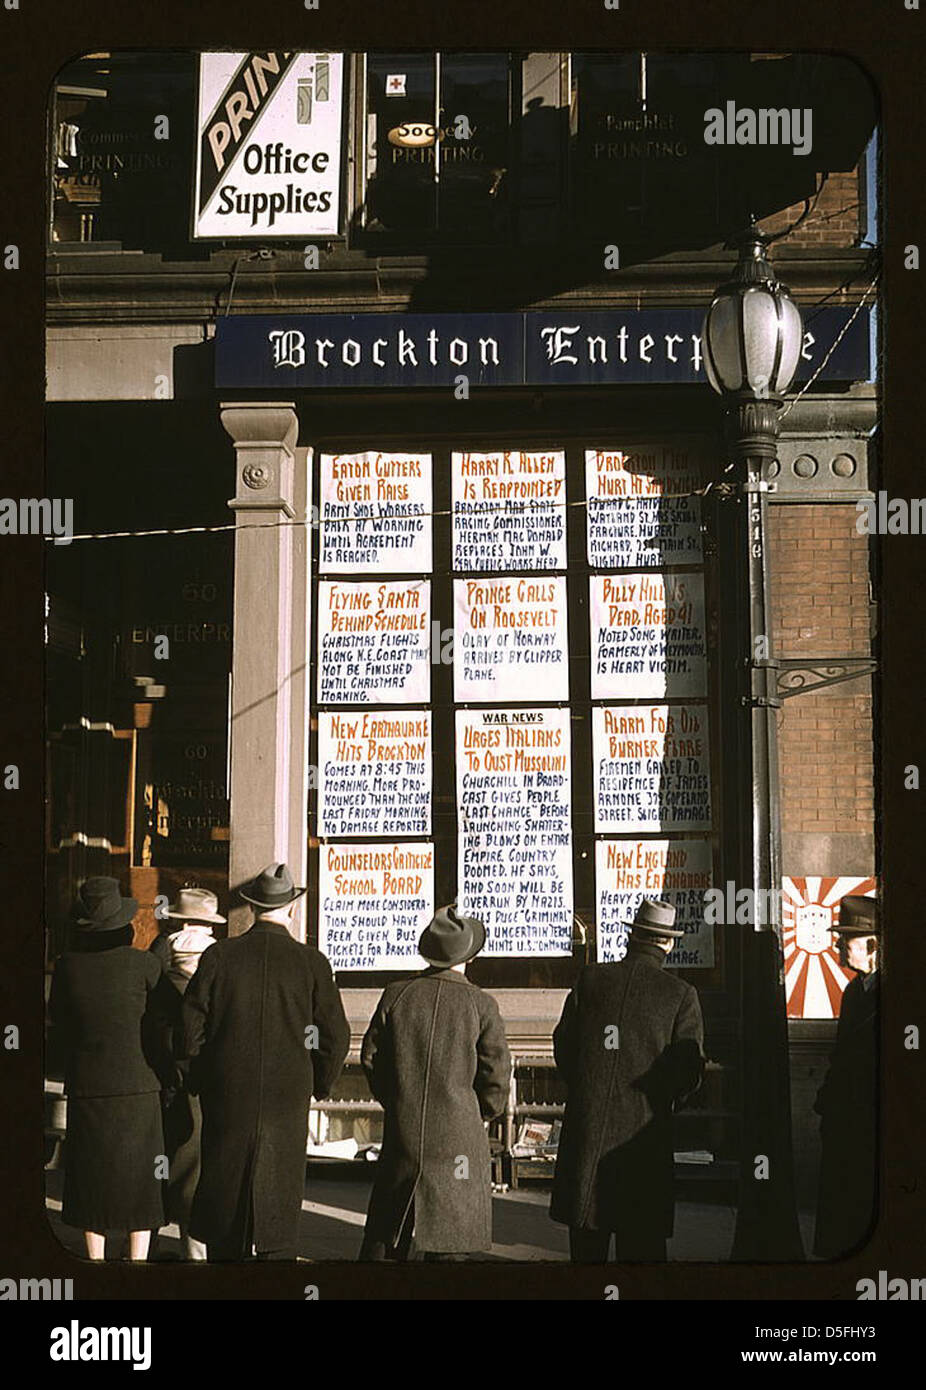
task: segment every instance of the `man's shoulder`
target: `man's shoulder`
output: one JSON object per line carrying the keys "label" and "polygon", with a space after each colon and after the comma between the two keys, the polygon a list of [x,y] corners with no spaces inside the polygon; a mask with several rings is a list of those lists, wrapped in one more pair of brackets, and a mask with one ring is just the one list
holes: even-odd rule
{"label": "man's shoulder", "polygon": [[680,1000],[687,996],[698,997],[695,987],[672,972],[635,961],[631,956],[625,956],[620,961],[591,964],[584,967],[575,984],[580,993],[596,994],[604,993],[624,987],[633,973],[636,977],[636,982],[646,993],[667,999],[674,998]]}

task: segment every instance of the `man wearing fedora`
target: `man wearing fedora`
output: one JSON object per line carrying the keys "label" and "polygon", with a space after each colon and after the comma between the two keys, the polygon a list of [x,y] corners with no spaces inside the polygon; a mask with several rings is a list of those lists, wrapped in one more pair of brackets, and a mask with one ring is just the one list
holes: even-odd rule
{"label": "man wearing fedora", "polygon": [[254,910],[253,925],[243,935],[215,942],[203,955],[183,999],[183,1055],[191,1060],[190,1083],[200,1094],[203,1115],[201,1175],[194,1199],[190,1225],[191,1236],[207,1243],[210,1260],[295,1258],[304,1185],[310,1097],[325,1098],[341,1072],[349,1048],[350,1030],[326,956],[290,935],[294,903],[306,890],[295,886],[288,866],[275,862],[238,891]]}
{"label": "man wearing fedora", "polygon": [[620,962],[585,966],[567,999],[553,1037],[556,1065],[568,1091],[555,1171],[551,1207],[551,1218],[570,1227],[570,1258],[579,1263],[606,1263],[613,1236],[617,1260],[664,1260],[674,1221],[673,1145],[671,1117],[673,1106],[700,1086],[703,1070],[703,1024],[698,995],[693,986],[664,971],[667,954],[684,933],[675,927],[675,907],[667,902],[643,899],[632,924],[626,955]]}
{"label": "man wearing fedora", "polygon": [[814,1247],[815,1256],[832,1259],[850,1252],[862,1243],[874,1222],[877,1177],[878,1023],[880,914],[876,898],[852,894],[841,898],[836,933],[840,964],[857,972],[843,992],[834,1047],[828,1073],[813,1107],[821,1117],[822,1153]]}
{"label": "man wearing fedora", "polygon": [[361,1059],[372,1093],[385,1109],[384,1131],[360,1256],[361,1260],[457,1260],[490,1248],[492,1237],[490,1157],[485,1122],[504,1112],[512,1065],[496,1000],[465,978],[465,966],[485,944],[485,926],[477,919],[460,916],[452,905],[439,910],[421,936],[418,949],[428,968],[412,978],[386,987],[363,1041]]}
{"label": "man wearing fedora", "polygon": [[[178,1066],[175,1084],[162,1093],[165,1148],[169,1164],[169,1176],[165,1197],[166,1220],[177,1223],[186,1256],[192,1260],[206,1260],[206,1245],[188,1234],[192,1203],[200,1175],[202,1114],[199,1098],[187,1085],[187,1063]],[[226,923],[226,918],[218,913],[218,901],[215,894],[201,887],[186,885],[178,892],[176,901],[169,906],[165,914],[166,930],[156,937],[149,949],[161,962],[165,975],[178,993],[178,1006],[197,968],[204,951],[216,944],[212,927]]]}

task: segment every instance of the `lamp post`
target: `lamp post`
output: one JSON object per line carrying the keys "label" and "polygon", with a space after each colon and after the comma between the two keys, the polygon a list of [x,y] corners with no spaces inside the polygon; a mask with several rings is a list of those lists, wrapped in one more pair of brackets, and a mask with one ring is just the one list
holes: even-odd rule
{"label": "lamp post", "polygon": [[754,913],[741,941],[742,1001],[741,1073],[743,1118],[739,1205],[732,1258],[742,1260],[794,1260],[803,1258],[795,1201],[790,1108],[790,1082],[780,914],[780,832],[777,749],[777,665],[772,656],[769,629],[767,555],[767,467],[776,457],[781,401],[795,374],[802,343],[802,319],[787,289],[778,282],[765,256],[767,240],[753,222],[733,243],[740,253],[732,279],[717,289],[702,328],[703,353],[708,380],[723,399],[726,455],[733,481],[720,489],[723,512],[732,511],[731,525],[722,528],[732,602],[728,612],[736,670],[731,686],[736,707],[735,736],[727,745],[733,843],[724,858],[735,865],[736,888],[751,888]]}

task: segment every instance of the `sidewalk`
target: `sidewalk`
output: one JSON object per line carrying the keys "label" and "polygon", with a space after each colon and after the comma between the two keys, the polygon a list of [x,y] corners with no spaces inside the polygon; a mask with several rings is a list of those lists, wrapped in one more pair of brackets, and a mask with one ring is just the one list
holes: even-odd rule
{"label": "sidewalk", "polygon": [[[359,1252],[371,1183],[357,1178],[328,1176],[315,1165],[306,1182],[302,1211],[299,1255],[306,1260],[355,1260]],[[484,1259],[503,1262],[562,1261],[568,1259],[568,1231],[548,1218],[549,1191],[533,1186],[493,1197],[493,1246]],[[668,1247],[670,1260],[707,1262],[726,1261],[732,1246],[736,1210],[730,1206],[678,1202],[676,1209],[675,1234]],[[61,1171],[47,1171],[47,1211],[55,1235],[67,1249],[84,1254],[82,1234],[60,1222]],[[181,1250],[177,1226],[165,1226],[161,1231],[151,1253],[162,1258],[180,1258]],[[802,1212],[801,1225],[805,1248],[809,1250],[813,1218]]]}

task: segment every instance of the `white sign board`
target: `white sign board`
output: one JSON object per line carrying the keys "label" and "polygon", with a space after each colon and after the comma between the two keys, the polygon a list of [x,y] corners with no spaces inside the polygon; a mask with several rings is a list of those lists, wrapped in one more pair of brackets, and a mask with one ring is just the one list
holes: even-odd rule
{"label": "white sign board", "polygon": [[431,455],[369,451],[356,454],[320,454],[320,487],[321,497],[319,570],[323,573],[371,572],[386,573],[426,573],[432,569],[432,511]]}
{"label": "white sign board", "polygon": [[434,848],[432,844],[407,842],[400,844],[323,845],[320,849],[319,908],[319,949],[327,956],[333,971],[356,970],[424,969],[427,963],[416,952],[419,936],[434,914]]}
{"label": "white sign board", "polygon": [[643,897],[670,901],[676,906],[676,928],[684,929],[686,934],[669,953],[667,965],[682,967],[710,967],[714,965],[713,926],[704,922],[704,894],[712,885],[712,851],[708,840],[613,840],[596,841],[597,957],[599,963],[620,960],[626,952],[628,928]]}
{"label": "white sign board", "polygon": [[370,582],[322,581],[318,586],[318,704],[357,704],[428,703],[430,691],[430,580]]}
{"label": "white sign board", "polygon": [[520,710],[458,710],[456,714],[456,752],[458,824],[458,887],[460,910],[483,920],[487,928],[486,956],[563,955],[571,954],[573,907],[571,803],[570,716],[569,709],[524,709]]}
{"label": "white sign board", "polygon": [[267,239],[336,236],[340,230],[340,204],[343,58],[340,53],[266,52],[208,52],[200,54],[196,164],[192,234],[194,239]]}
{"label": "white sign board", "polygon": [[453,452],[452,459],[453,522],[453,568],[459,571],[566,570],[566,512],[565,455],[563,450],[537,451],[500,450],[488,453]]}
{"label": "white sign board", "polygon": [[594,776],[593,786],[596,833],[657,833],[664,830],[709,830],[711,826],[711,797],[707,707],[699,705],[680,704],[595,707],[592,711]]}
{"label": "white sign board", "polygon": [[707,693],[705,609],[703,578],[699,573],[632,572],[613,576],[590,576],[591,667],[591,694],[592,700],[703,696]]}
{"label": "white sign board", "polygon": [[699,498],[691,495],[702,486],[703,466],[702,457],[688,446],[629,446],[623,450],[586,450],[587,540],[589,565],[593,567],[614,568],[662,567],[700,562],[702,558]]}
{"label": "white sign board", "polygon": [[318,835],[323,838],[349,837],[426,836],[431,834],[431,713],[426,711],[390,710],[318,714],[319,762]]}
{"label": "white sign board", "polygon": [[485,701],[568,700],[569,694],[566,589],[566,578],[558,576],[454,580],[455,635],[454,640],[454,697],[457,702]]}

